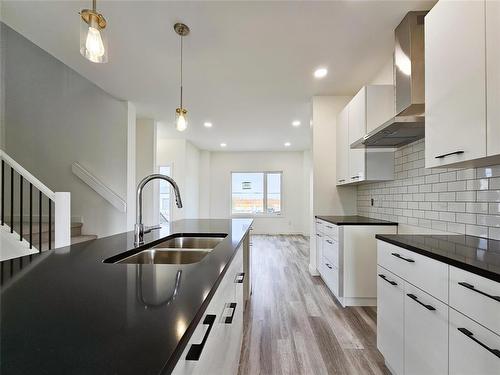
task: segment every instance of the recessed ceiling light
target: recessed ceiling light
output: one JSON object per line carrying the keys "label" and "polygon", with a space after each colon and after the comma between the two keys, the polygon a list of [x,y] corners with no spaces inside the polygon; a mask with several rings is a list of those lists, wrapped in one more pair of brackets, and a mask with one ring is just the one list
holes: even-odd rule
{"label": "recessed ceiling light", "polygon": [[284,145],[286,147],[290,147],[291,145],[291,143],[289,142],[285,142]]}
{"label": "recessed ceiling light", "polygon": [[314,71],[314,77],[317,78],[321,78],[325,77],[328,73],[328,70],[325,68],[319,68]]}
{"label": "recessed ceiling light", "polygon": [[224,148],[225,147],[228,145],[225,143],[220,143],[220,147]]}
{"label": "recessed ceiling light", "polygon": [[210,128],[214,125],[210,122],[204,122],[204,127],[209,128]]}
{"label": "recessed ceiling light", "polygon": [[293,126],[296,127],[300,126],[301,124],[302,123],[298,120],[294,120],[292,123]]}

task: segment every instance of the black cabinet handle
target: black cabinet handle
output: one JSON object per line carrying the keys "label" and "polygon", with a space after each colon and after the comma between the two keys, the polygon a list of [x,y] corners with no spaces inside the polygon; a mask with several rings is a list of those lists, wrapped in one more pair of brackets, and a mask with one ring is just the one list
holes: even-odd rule
{"label": "black cabinet handle", "polygon": [[416,296],[412,294],[407,294],[407,296],[414,300],[416,302],[423,306],[427,309],[432,311],[436,310],[433,306],[426,304],[425,304],[418,300],[417,296]]}
{"label": "black cabinet handle", "polygon": [[397,253],[392,253],[390,254],[400,259],[410,263],[414,263],[415,261],[412,259],[406,258]]}
{"label": "black cabinet handle", "polygon": [[397,286],[395,285],[399,285],[394,281],[391,281],[387,279],[385,275],[381,274],[377,275],[384,280],[392,285]]}
{"label": "black cabinet handle", "polygon": [[236,309],[237,303],[228,303],[230,304],[226,304],[225,308],[231,308],[232,310],[231,316],[225,317],[224,322],[226,324],[231,324],[233,320]]}
{"label": "black cabinet handle", "polygon": [[358,179],[361,177],[359,176],[352,176],[351,179]]}
{"label": "black cabinet handle", "polygon": [[472,285],[468,283],[464,282],[458,282],[458,284],[462,286],[475,292],[490,298],[498,302],[500,302],[500,296],[494,296],[486,293],[477,289]]}
{"label": "black cabinet handle", "polygon": [[235,279],[235,283],[241,283],[239,284],[243,283],[245,277],[245,273],[243,272],[237,275]]}
{"label": "black cabinet handle", "polygon": [[315,235],[321,238],[322,236],[319,234],[317,234]]}
{"label": "black cabinet handle", "polygon": [[460,151],[451,152],[449,153],[436,156],[434,157],[437,159],[443,158],[448,156],[455,155],[463,154],[465,152],[462,150],[458,150]]}
{"label": "black cabinet handle", "polygon": [[329,225],[325,226],[330,229],[334,229],[333,228],[332,226],[327,226]]}
{"label": "black cabinet handle", "polygon": [[208,328],[200,344],[192,344],[186,356],[186,360],[192,360],[197,361],[200,357],[207,340],[216,318],[216,315],[206,315],[204,320],[203,323],[204,325],[208,325]]}
{"label": "black cabinet handle", "polygon": [[325,265],[330,269],[332,269],[332,266],[330,264],[326,263]]}
{"label": "black cabinet handle", "polygon": [[346,179],[342,179],[338,180],[338,182],[344,182],[345,180]]}
{"label": "black cabinet handle", "polygon": [[330,240],[326,240],[327,243],[332,244],[334,243]]}
{"label": "black cabinet handle", "polygon": [[473,338],[473,333],[468,330],[465,328],[457,328],[459,331],[478,344],[497,357],[500,358],[500,350],[498,349],[494,349],[489,347],[474,337]]}

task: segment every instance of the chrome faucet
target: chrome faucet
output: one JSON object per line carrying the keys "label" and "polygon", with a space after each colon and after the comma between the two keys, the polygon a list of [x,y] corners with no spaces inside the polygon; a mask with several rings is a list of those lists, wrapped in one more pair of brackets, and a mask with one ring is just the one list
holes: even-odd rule
{"label": "chrome faucet", "polygon": [[142,193],[144,188],[147,183],[153,180],[158,179],[164,180],[171,184],[174,191],[176,204],[179,209],[183,207],[179,189],[177,184],[171,177],[161,174],[151,174],[142,179],[139,183],[137,189],[136,194],[137,200],[136,213],[135,236],[135,245],[140,245],[144,244],[144,234],[149,232],[144,230],[144,226],[142,220]]}

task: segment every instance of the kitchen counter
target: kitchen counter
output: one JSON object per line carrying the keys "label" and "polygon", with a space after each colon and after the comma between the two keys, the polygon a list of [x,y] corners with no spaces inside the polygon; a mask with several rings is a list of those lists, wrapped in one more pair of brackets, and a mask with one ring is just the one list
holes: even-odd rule
{"label": "kitchen counter", "polygon": [[500,282],[500,241],[488,239],[467,235],[395,235],[377,234],[376,238],[381,240],[417,253],[476,274],[490,279],[495,281]]}
{"label": "kitchen counter", "polygon": [[[102,263],[104,259],[135,248],[133,232],[128,232],[1,263],[1,331],[0,374],[149,374],[168,373],[172,370],[204,312],[234,255],[249,230],[252,220],[248,219],[218,220],[204,219],[177,221],[145,235],[145,244],[136,249],[150,247],[178,233],[227,233],[227,237],[209,254],[198,263],[175,265],[143,265]],[[173,292],[178,278],[178,291]]]}
{"label": "kitchen counter", "polygon": [[360,216],[355,215],[353,216],[314,216],[317,218],[326,221],[335,225],[392,225],[396,226],[399,224],[396,222],[394,222],[376,219]]}

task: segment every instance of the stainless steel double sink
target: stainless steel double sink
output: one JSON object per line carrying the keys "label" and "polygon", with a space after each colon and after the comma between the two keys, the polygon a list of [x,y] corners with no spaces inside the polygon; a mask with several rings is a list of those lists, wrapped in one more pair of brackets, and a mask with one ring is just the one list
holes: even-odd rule
{"label": "stainless steel double sink", "polygon": [[197,235],[180,234],[151,247],[135,252],[128,251],[106,259],[104,263],[146,264],[187,264],[199,262],[213,250],[223,241],[227,234],[217,234]]}

